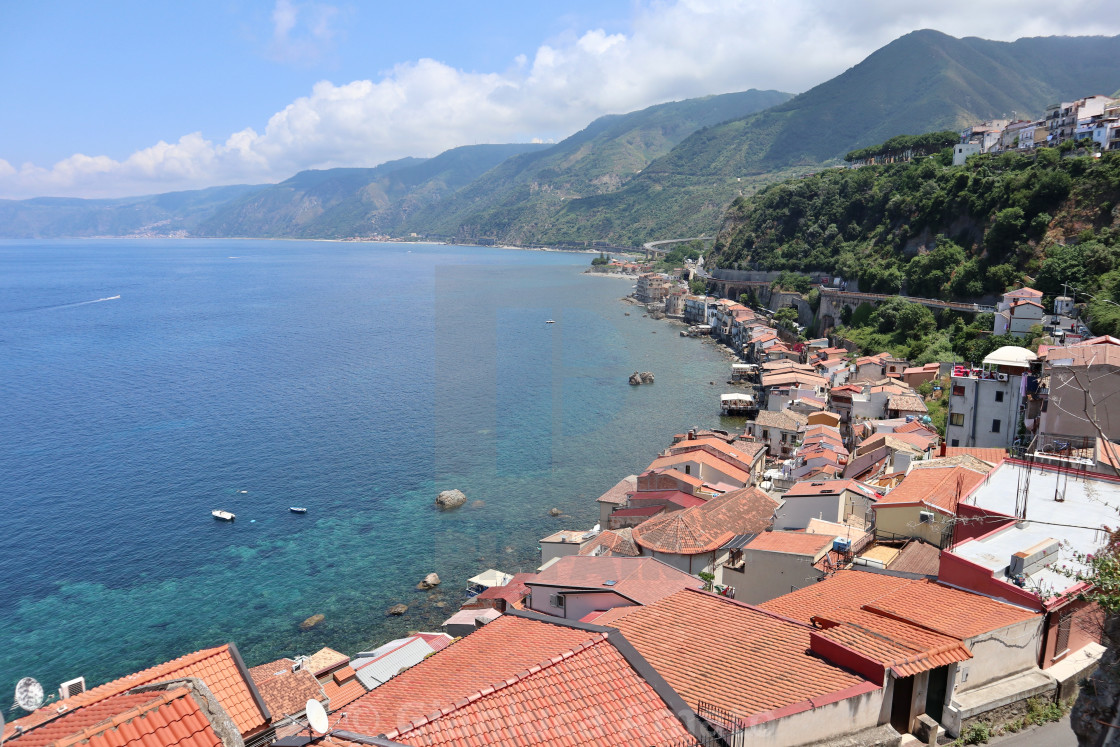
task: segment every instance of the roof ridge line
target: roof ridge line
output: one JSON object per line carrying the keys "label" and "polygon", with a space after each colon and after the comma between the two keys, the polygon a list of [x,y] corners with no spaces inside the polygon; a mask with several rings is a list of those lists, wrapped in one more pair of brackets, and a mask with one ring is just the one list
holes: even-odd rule
{"label": "roof ridge line", "polygon": [[812,625],[763,608],[758,606],[754,605],[700,589],[691,588],[687,588],[683,591],[689,591],[718,599],[722,601],[760,613],[774,619],[796,625],[800,627],[812,630],[817,630]]}
{"label": "roof ridge line", "polygon": [[152,699],[98,722],[68,736],[48,743],[47,747],[63,747],[87,740],[96,735],[121,726],[183,696],[192,694],[188,687],[178,687],[172,690],[152,693]]}
{"label": "roof ridge line", "polygon": [[604,632],[596,632],[595,637],[577,644],[576,646],[516,674],[506,679],[484,687],[455,701],[449,706],[442,707],[431,713],[412,720],[407,723],[407,729],[403,729],[399,726],[384,736],[391,740],[408,732],[414,730],[476,702],[483,698],[513,686],[538,673],[553,667],[596,645],[607,641],[608,634]]}

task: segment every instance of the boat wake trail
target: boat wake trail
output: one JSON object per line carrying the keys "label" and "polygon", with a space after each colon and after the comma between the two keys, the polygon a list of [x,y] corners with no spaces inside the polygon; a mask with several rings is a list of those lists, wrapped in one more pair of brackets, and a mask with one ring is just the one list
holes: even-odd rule
{"label": "boat wake trail", "polygon": [[122,297],[119,295],[114,296],[85,301],[54,305],[11,310],[9,313],[17,313],[35,311],[41,311],[68,308],[114,300],[118,300]]}

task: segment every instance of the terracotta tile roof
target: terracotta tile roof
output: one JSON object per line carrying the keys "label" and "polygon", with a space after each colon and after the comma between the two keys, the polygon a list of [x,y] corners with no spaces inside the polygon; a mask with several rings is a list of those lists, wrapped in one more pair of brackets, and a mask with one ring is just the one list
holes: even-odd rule
{"label": "terracotta tile roof", "polygon": [[834,536],[786,531],[770,531],[759,534],[745,546],[746,549],[804,555],[815,557],[831,546]]}
{"label": "terracotta tile roof", "polygon": [[321,675],[328,670],[340,665],[349,663],[349,657],[346,655],[328,647],[324,647],[309,656],[306,662],[306,668],[310,670],[317,676]]}
{"label": "terracotta tile roof", "polygon": [[448,646],[452,641],[451,636],[445,633],[419,632],[415,635],[422,639],[431,647],[433,651],[439,651]]}
{"label": "terracotta tile roof", "polygon": [[841,609],[857,609],[899,619],[956,639],[963,640],[1039,616],[1039,613],[925,579],[913,580],[854,570],[843,570],[817,583],[766,602],[759,606],[775,613],[806,622],[819,615],[827,617]]}
{"label": "terracotta tile roof", "polygon": [[5,728],[5,742],[17,724],[27,729],[57,716],[57,709],[62,706],[72,710],[84,707],[146,684],[190,677],[198,678],[207,685],[230,716],[242,735],[250,734],[265,726],[269,715],[261,709],[254,697],[251,678],[242,669],[243,665],[232,643],[214,648],[205,649],[109,682],[69,698],[54,702],[23,718],[14,721]]}
{"label": "terracotta tile roof", "polygon": [[170,690],[117,695],[74,710],[16,738],[5,740],[26,747],[44,747],[48,745],[68,747],[82,743],[95,747],[125,747],[130,744],[139,747],[219,747],[223,744],[188,688],[178,687]]}
{"label": "terracotta tile roof", "polygon": [[820,635],[857,651],[887,668],[892,669],[898,677],[912,676],[921,672],[972,658],[971,653],[960,639],[938,633],[907,622],[860,610],[843,609],[828,615],[814,617],[814,622],[822,628]]}
{"label": "terracotta tile roof", "polygon": [[803,496],[832,495],[839,495],[846,489],[854,489],[855,480],[840,479],[842,480],[826,480],[816,481],[804,480],[796,483],[784,494],[783,498]]}
{"label": "terracotta tile roof", "polygon": [[747,718],[868,683],[863,678],[809,653],[811,628],[717,595],[688,590],[667,597],[654,605],[636,608],[611,622],[668,683],[694,708],[702,700]]}
{"label": "terracotta tile roof", "polygon": [[731,536],[764,531],[772,526],[774,510],[781,504],[757,488],[749,487],[730,492],[715,498],[702,505],[653,517],[633,528],[633,538],[637,544],[650,550],[675,554],[697,554],[717,549]]}
{"label": "terracotta tile roof", "polygon": [[367,692],[365,688],[355,676],[338,683],[332,678],[322,686],[329,703],[329,709],[332,713],[347,706]]}
{"label": "terracotta tile roof", "polygon": [[660,491],[636,491],[629,494],[629,507],[636,508],[649,505],[653,503],[660,505],[672,504],[684,508],[703,504],[707,502],[707,498],[690,494],[677,490],[662,490]]}
{"label": "terracotta tile roof", "polygon": [[633,474],[622,479],[606,492],[597,499],[598,502],[620,505],[625,503],[627,493],[636,489],[637,485],[637,477]]}
{"label": "terracotta tile roof", "polygon": [[791,411],[784,411],[778,412],[767,410],[760,410],[753,422],[762,427],[773,428],[777,428],[790,431],[798,431],[804,428],[807,421],[807,417]]}
{"label": "terracotta tile roof", "polygon": [[703,481],[694,476],[686,474],[682,471],[669,468],[661,469],[647,469],[640,477],[645,477],[651,473],[668,476],[679,483],[682,483],[694,488],[698,488],[703,486]]}
{"label": "terracotta tile roof", "polygon": [[528,579],[534,578],[536,574],[532,573],[519,573],[514,575],[507,584],[501,586],[489,587],[474,597],[479,600],[494,599],[503,600],[509,604],[520,602],[530,592],[525,583]]}
{"label": "terracotta tile roof", "polygon": [[348,717],[342,724],[347,730],[369,735],[381,734],[454,703],[493,684],[515,676],[540,663],[598,638],[601,634],[509,615],[503,615],[395,677],[351,704],[347,709]]}
{"label": "terracotta tile roof", "polygon": [[936,440],[937,434],[933,429],[922,424],[919,420],[916,419],[899,426],[893,431],[897,434],[900,433],[913,433],[930,437]]}
{"label": "terracotta tile roof", "polygon": [[291,670],[295,662],[290,659],[285,658],[273,662],[255,667],[249,670],[261,696],[271,713],[274,719],[303,712],[309,698],[322,702],[326,697],[323,689],[310,669]]}
{"label": "terracotta tile roof", "polygon": [[949,457],[969,455],[993,464],[998,464],[1008,458],[1008,453],[1007,449],[989,448],[965,447],[951,447],[947,446],[945,449],[945,456]]}
{"label": "terracotta tile roof", "polygon": [[859,444],[856,450],[856,455],[862,455],[884,446],[896,451],[907,451],[919,453],[926,451],[933,446],[928,439],[920,437],[915,434],[905,433],[898,434],[889,432],[874,433]]}
{"label": "terracotta tile roof", "polygon": [[986,475],[963,467],[945,467],[941,468],[927,468],[911,470],[897,487],[890,491],[878,501],[877,506],[889,508],[893,505],[908,504],[924,504],[955,515],[958,502],[985,479]]}
{"label": "terracotta tile roof", "polygon": [[539,586],[604,590],[610,590],[639,604],[650,604],[667,595],[685,588],[698,588],[704,584],[699,579],[651,557],[592,557],[575,555],[561,558],[526,582],[531,589]]}
{"label": "terracotta tile roof", "polygon": [[649,505],[638,507],[614,510],[609,516],[613,517],[625,518],[630,517],[651,517],[663,512],[664,508],[662,505]]}
{"label": "terracotta tile roof", "polygon": [[714,469],[743,484],[749,483],[751,477],[750,473],[723,459],[706,451],[691,451],[681,454],[658,458],[651,463],[649,469],[673,468],[677,465],[682,465],[686,461],[693,461]]}
{"label": "terracotta tile roof", "polygon": [[580,550],[579,555],[597,555],[635,557],[640,555],[640,550],[634,542],[632,536],[632,531],[629,527],[615,530],[604,530],[593,540],[585,544]]}
{"label": "terracotta tile roof", "polygon": [[910,573],[914,573],[937,577],[940,567],[940,549],[934,545],[929,544],[916,540],[907,543],[893,560],[887,566],[889,570]]}
{"label": "terracotta tile roof", "polygon": [[514,744],[526,747],[585,745],[612,747],[619,744],[646,744],[653,738],[660,743],[690,739],[687,731],[660,696],[646,683],[601,632],[596,638],[444,706],[440,710],[418,717],[385,735],[389,739],[413,745],[471,747]]}
{"label": "terracotta tile roof", "polygon": [[920,396],[912,394],[893,394],[888,399],[888,409],[909,412],[928,412],[928,409],[923,400]]}
{"label": "terracotta tile roof", "polygon": [[740,440],[730,443],[718,438],[706,437],[681,441],[672,445],[669,450],[672,455],[708,448],[717,452],[725,454],[749,465],[754,459],[765,447],[757,442]]}

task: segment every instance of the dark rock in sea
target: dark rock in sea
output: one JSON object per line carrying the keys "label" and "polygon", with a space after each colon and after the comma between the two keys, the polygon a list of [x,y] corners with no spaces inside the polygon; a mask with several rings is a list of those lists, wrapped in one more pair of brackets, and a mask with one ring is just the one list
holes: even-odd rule
{"label": "dark rock in sea", "polygon": [[445,510],[457,508],[465,504],[467,499],[464,493],[457,489],[443,491],[439,493],[436,499],[436,504],[441,510]]}
{"label": "dark rock in sea", "polygon": [[548,514],[552,517],[558,517],[562,515],[562,513],[559,509],[554,507],[549,510]]}
{"label": "dark rock in sea", "polygon": [[654,375],[650,372],[646,372],[642,372],[639,374],[640,380],[642,384],[654,384]]}
{"label": "dark rock in sea", "polygon": [[424,590],[430,589],[440,584],[440,577],[434,572],[426,575],[424,579],[418,584],[417,588]]}
{"label": "dark rock in sea", "polygon": [[635,371],[629,378],[629,384],[635,386],[641,385],[643,383],[641,378],[641,374]]}
{"label": "dark rock in sea", "polygon": [[392,606],[387,610],[387,614],[391,615],[398,616],[405,614],[408,610],[408,606],[402,603],[399,603]]}

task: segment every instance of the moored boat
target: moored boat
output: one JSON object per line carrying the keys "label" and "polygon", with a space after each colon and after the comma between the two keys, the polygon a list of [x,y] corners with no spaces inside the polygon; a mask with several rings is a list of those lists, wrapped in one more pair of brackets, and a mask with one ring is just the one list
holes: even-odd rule
{"label": "moored boat", "polygon": [[303,514],[307,513],[308,508],[304,507],[291,506],[289,509],[290,512],[299,514]]}
{"label": "moored boat", "polygon": [[234,513],[228,511],[215,509],[211,513],[215,519],[226,521],[231,521],[235,520],[236,516]]}

